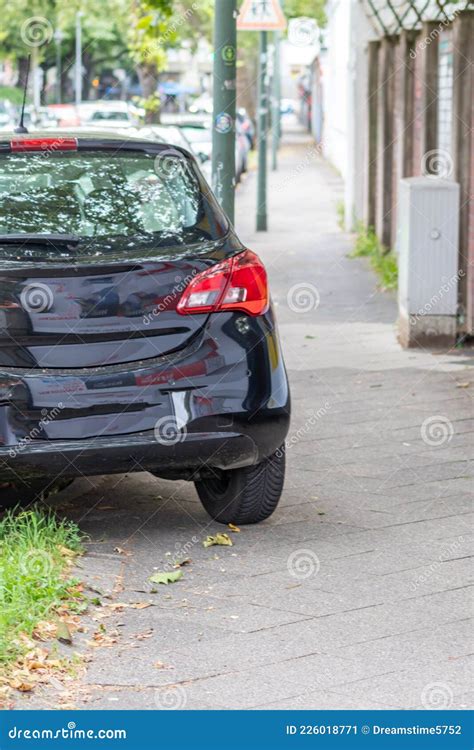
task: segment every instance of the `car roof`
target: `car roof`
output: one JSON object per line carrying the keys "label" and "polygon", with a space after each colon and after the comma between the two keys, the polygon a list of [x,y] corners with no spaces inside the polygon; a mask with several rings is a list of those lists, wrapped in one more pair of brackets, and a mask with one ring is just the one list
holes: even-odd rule
{"label": "car roof", "polygon": [[102,141],[106,140],[117,141],[135,141],[145,144],[154,142],[143,138],[123,132],[115,132],[100,128],[97,129],[80,126],[74,127],[75,126],[68,127],[52,128],[41,130],[35,130],[29,133],[18,133],[5,131],[0,133],[0,141],[4,142],[8,142],[12,140],[33,139],[45,139],[71,137],[77,137],[78,141],[85,140],[96,140]]}
{"label": "car roof", "polygon": [[179,153],[186,158],[195,161],[195,156],[185,148],[164,141],[160,142],[146,137],[128,133],[128,129],[120,132],[115,132],[104,129],[95,130],[79,126],[75,127],[54,128],[42,130],[35,130],[30,133],[21,134],[9,131],[0,131],[0,151],[5,151],[5,146],[13,140],[46,139],[77,138],[79,146],[85,148],[116,148],[119,142],[124,149],[133,150],[135,145],[138,149],[148,150],[153,149],[159,151],[166,150]]}

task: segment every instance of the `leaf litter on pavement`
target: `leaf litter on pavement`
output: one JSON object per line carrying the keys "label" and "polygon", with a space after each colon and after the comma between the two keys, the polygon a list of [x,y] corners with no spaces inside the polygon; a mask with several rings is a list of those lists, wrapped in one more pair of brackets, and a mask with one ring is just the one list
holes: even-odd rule
{"label": "leaf litter on pavement", "polygon": [[[23,693],[31,692],[39,683],[50,684],[55,681],[62,684],[74,681],[79,690],[77,679],[85,673],[86,663],[92,659],[91,654],[73,654],[74,670],[70,659],[58,658],[51,650],[38,645],[38,641],[55,641],[70,647],[73,643],[73,635],[74,631],[87,632],[88,628],[81,625],[78,614],[82,614],[83,610],[77,613],[68,612],[65,607],[65,611],[57,612],[54,621],[40,621],[27,645],[26,655],[14,665],[8,680],[0,680],[0,703],[4,703],[8,698],[12,689]],[[94,651],[101,647],[113,647],[120,643],[118,630],[106,628],[100,621],[124,610],[142,610],[156,605],[151,601],[128,602],[116,601],[105,602],[98,597],[92,598],[84,597],[84,609],[89,605],[94,605],[95,611],[90,615],[97,625],[86,645]],[[167,585],[177,582],[184,577],[183,568],[193,563],[190,558],[174,561],[173,570],[154,572],[148,579],[152,584]],[[202,543],[205,548],[213,546],[233,546],[233,542],[228,533],[219,532],[205,538]],[[74,706],[70,692],[64,686],[60,707]],[[132,644],[152,637],[153,629],[132,635]],[[69,560],[71,565],[76,562],[77,554],[71,553],[65,546],[59,549],[63,557]],[[157,669],[174,669],[171,665],[159,661],[154,664]],[[240,527],[230,523],[227,528],[234,534],[241,532]],[[125,557],[132,554],[116,546],[114,552]],[[115,585],[111,599],[123,589],[123,585]],[[84,587],[80,582],[74,582],[81,595]],[[101,596],[103,592],[97,591]]]}
{"label": "leaf litter on pavement", "polygon": [[218,533],[213,536],[209,536],[203,541],[203,545],[205,548],[216,545],[223,546],[233,546],[233,542],[227,533]]}
{"label": "leaf litter on pavement", "polygon": [[169,583],[173,583],[179,580],[183,577],[183,572],[179,569],[174,571],[164,572],[157,572],[150,576],[148,580],[152,583],[168,585]]}

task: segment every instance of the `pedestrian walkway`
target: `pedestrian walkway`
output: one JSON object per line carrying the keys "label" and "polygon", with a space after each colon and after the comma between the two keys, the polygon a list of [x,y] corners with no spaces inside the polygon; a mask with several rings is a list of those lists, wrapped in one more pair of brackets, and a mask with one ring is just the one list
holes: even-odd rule
{"label": "pedestrian walkway", "polygon": [[[164,482],[147,474],[125,477],[110,490],[108,479],[98,480],[94,492],[84,481],[76,482],[65,507],[72,517],[85,517],[81,525],[93,538],[81,574],[116,601],[136,604],[148,600],[146,578],[178,554],[191,560],[181,581],[151,596],[152,607],[119,609],[102,622],[113,637],[107,647],[91,649],[86,676],[72,685],[65,700],[83,708],[271,708],[328,709],[465,707],[473,703],[468,672],[471,600],[467,589],[471,524],[473,430],[474,358],[462,351],[434,355],[426,351],[401,351],[396,338],[396,305],[394,295],[380,291],[366,261],[347,258],[353,241],[338,228],[336,206],[341,197],[341,180],[300,130],[285,134],[278,171],[269,176],[269,232],[254,232],[256,181],[251,173],[238,191],[236,227],[242,240],[266,260],[292,389],[293,419],[287,449],[288,477],[281,505],[270,521],[232,535],[234,546],[204,549],[200,541],[220,528],[206,517],[191,484]],[[50,688],[30,699],[20,699],[22,707],[61,704],[61,694]],[[92,621],[82,649],[97,624]]]}

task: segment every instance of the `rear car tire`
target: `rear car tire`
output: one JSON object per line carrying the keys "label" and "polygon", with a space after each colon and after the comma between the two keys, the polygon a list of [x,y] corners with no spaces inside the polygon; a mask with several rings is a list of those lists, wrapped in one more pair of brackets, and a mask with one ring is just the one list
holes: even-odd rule
{"label": "rear car tire", "polygon": [[257,465],[224,471],[216,478],[199,480],[195,482],[196,489],[203,506],[212,518],[221,523],[249,524],[258,523],[269,517],[275,511],[281,496],[284,482],[285,470],[285,453],[283,447]]}

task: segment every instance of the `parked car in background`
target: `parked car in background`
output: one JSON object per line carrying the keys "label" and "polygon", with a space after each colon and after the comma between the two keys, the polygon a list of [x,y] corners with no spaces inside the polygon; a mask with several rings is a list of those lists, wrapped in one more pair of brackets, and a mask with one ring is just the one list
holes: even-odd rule
{"label": "parked car in background", "polygon": [[191,153],[193,153],[192,146],[181,128],[177,126],[169,125],[151,125],[149,126],[144,126],[138,130],[138,135],[146,138],[150,138],[159,142],[168,143],[185,149]]}
{"label": "parked car in background", "polygon": [[193,152],[199,161],[203,173],[209,185],[212,183],[212,133],[211,126],[196,122],[182,125],[181,129],[184,135],[190,144]]}
{"label": "parked car in background", "polygon": [[285,467],[285,440],[289,425],[289,390],[264,266],[258,256],[241,243],[195,165],[194,159],[150,139],[80,131],[73,135],[57,132],[0,135],[0,394],[0,506],[7,486],[24,476],[20,497],[25,501],[32,486],[46,487],[59,478],[148,470],[161,478],[192,480],[205,509],[217,522],[242,524],[262,521],[273,513],[281,496]]}
{"label": "parked car in background", "polygon": [[190,104],[189,108],[189,112],[195,114],[207,114],[212,115],[213,111],[213,99],[209,94],[205,93],[198,97]]}
{"label": "parked car in background", "polygon": [[88,126],[112,129],[115,127],[127,128],[139,125],[139,121],[132,111],[127,102],[118,100],[106,101],[101,100],[81,103],[78,107],[78,111],[81,124]]}
{"label": "parked car in background", "polygon": [[30,133],[36,130],[42,130],[46,128],[55,127],[58,125],[58,115],[47,106],[36,108],[32,106],[26,106],[24,114],[24,125]]}
{"label": "parked car in background", "polygon": [[238,108],[236,115],[237,121],[240,127],[242,133],[248,138],[251,150],[255,147],[256,128],[252,120],[248,114],[245,108]]}
{"label": "parked car in background", "polygon": [[197,155],[204,161],[210,159],[212,154],[212,133],[211,126],[204,123],[197,123],[192,123],[184,124],[181,128],[184,135],[193,148],[193,152]]}
{"label": "parked car in background", "polygon": [[[212,130],[210,125],[195,123],[189,123],[183,125],[181,129],[185,136],[191,144],[193,151],[201,163],[202,169],[205,176],[209,183],[211,182],[212,138]],[[250,145],[248,139],[242,131],[239,122],[236,123],[235,146],[235,165],[236,181],[239,182],[243,173],[247,171],[248,165],[248,153],[250,149]]]}
{"label": "parked car in background", "polygon": [[78,111],[74,104],[50,104],[47,108],[51,118],[56,120],[58,126],[63,127],[80,126],[80,119]]}
{"label": "parked car in background", "polygon": [[151,125],[138,129],[138,135],[162,143],[166,143],[183,148],[195,156],[202,172],[209,185],[211,184],[212,176],[212,171],[211,158],[207,154],[196,151],[192,144],[188,139],[183,128],[173,125]]}
{"label": "parked car in background", "polygon": [[237,117],[235,126],[236,132],[236,172],[238,180],[239,180],[242,174],[248,171],[248,155],[251,148],[251,142],[247,132],[244,128],[242,123]]}
{"label": "parked car in background", "polygon": [[15,109],[11,103],[7,100],[0,100],[0,130],[4,130],[13,129],[15,125]]}

